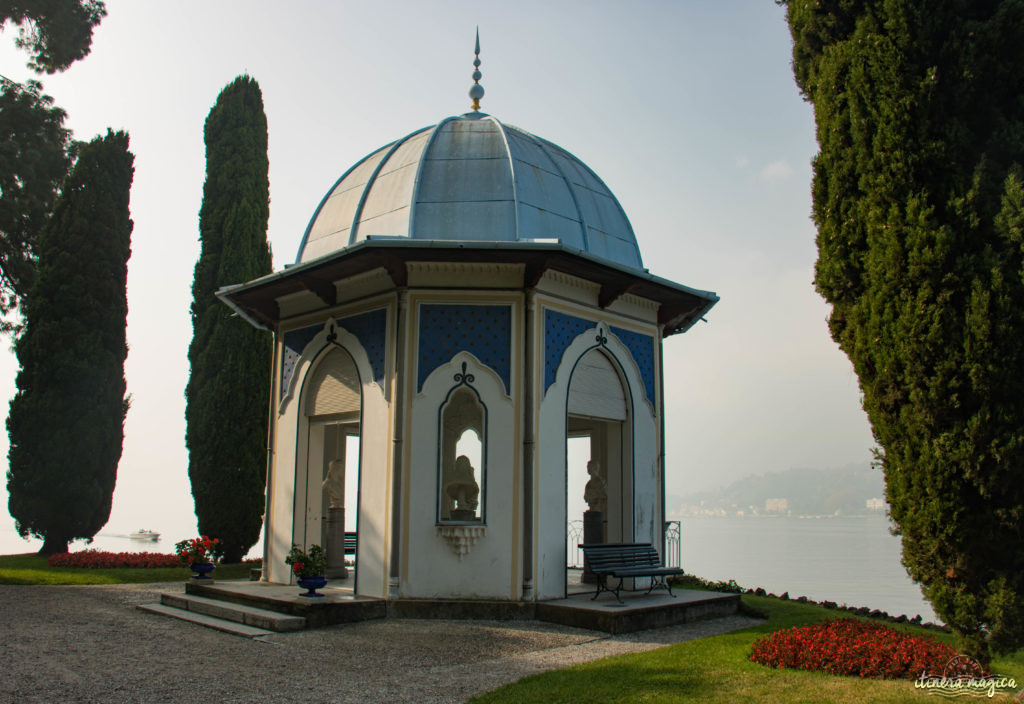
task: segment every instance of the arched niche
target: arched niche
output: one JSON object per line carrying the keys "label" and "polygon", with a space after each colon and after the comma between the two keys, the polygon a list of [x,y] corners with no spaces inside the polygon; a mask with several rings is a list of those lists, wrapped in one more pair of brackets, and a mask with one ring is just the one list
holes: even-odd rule
{"label": "arched niche", "polygon": [[452,389],[440,411],[440,438],[438,516],[438,523],[472,521],[483,522],[486,445],[487,428],[486,421],[486,409],[474,388],[466,382]]}

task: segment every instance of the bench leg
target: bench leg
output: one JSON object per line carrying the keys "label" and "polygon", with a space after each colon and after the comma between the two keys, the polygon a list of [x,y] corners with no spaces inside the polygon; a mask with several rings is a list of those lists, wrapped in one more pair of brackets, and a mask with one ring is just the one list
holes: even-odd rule
{"label": "bench leg", "polygon": [[596,600],[602,591],[613,593],[617,601],[621,605],[625,605],[625,602],[620,598],[619,593],[623,584],[623,580],[621,577],[617,586],[613,589],[607,585],[606,581],[609,575],[603,574],[598,575],[598,586],[593,597],[589,600],[593,601]]}
{"label": "bench leg", "polygon": [[614,591],[615,596],[617,600],[620,605],[626,605],[620,597],[619,594],[623,584],[623,578],[620,578],[617,586]]}
{"label": "bench leg", "polygon": [[597,576],[597,588],[594,595],[591,599],[591,601],[596,600],[602,591],[612,591],[607,586],[605,580],[607,579],[607,575],[601,574]]}
{"label": "bench leg", "polygon": [[671,583],[667,581],[664,575],[660,576],[651,576],[652,581],[650,586],[646,593],[649,594],[656,589],[666,589],[670,597],[675,598],[677,597],[672,592]]}

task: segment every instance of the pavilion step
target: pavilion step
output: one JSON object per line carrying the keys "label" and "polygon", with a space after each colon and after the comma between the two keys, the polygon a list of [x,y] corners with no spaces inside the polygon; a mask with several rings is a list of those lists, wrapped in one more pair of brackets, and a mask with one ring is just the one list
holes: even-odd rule
{"label": "pavilion step", "polygon": [[249,638],[254,638],[262,636],[273,635],[275,632],[246,625],[172,607],[157,603],[140,605],[136,608],[144,611],[178,619],[231,634]]}
{"label": "pavilion step", "polygon": [[277,632],[291,632],[305,629],[307,625],[305,617],[285,614],[279,612],[192,594],[170,594],[166,593],[161,595],[161,604],[254,627]]}
{"label": "pavilion step", "polygon": [[249,606],[188,594],[161,594],[161,603],[139,606],[145,610],[172,616],[229,632],[250,637],[277,632],[288,632],[306,629],[306,618],[289,615]]}

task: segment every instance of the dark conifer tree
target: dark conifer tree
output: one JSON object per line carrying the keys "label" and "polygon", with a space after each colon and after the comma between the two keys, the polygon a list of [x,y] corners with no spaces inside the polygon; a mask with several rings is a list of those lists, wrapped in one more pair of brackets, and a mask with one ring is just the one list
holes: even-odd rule
{"label": "dark conifer tree", "polygon": [[21,536],[33,535],[45,539],[41,554],[65,552],[71,539],[92,539],[108,520],[122,446],[123,425],[128,406],[123,368],[127,352],[125,330],[127,310],[126,276],[132,226],[128,208],[134,157],[128,150],[128,134],[110,132],[83,146],[37,245],[38,273],[23,310],[24,328],[14,346],[21,366],[7,424],[10,440],[8,473],[9,508]]}
{"label": "dark conifer tree", "polygon": [[961,638],[961,648],[980,659],[1019,647],[1024,641],[1024,182],[1024,3],[1012,0],[872,1],[825,0],[814,2],[788,2],[796,81],[815,111],[820,152],[814,160],[813,217],[818,228],[817,290],[832,304],[829,329],[856,369],[885,477],[890,514],[902,539],[904,564],[938,614]]}
{"label": "dark conifer tree", "polygon": [[239,318],[213,295],[220,287],[247,281],[271,272],[271,257],[266,235],[269,215],[269,199],[267,126],[259,85],[250,76],[240,76],[223,90],[207,118],[204,131],[207,157],[207,172],[200,218],[201,254],[195,268],[192,305],[193,337],[189,350],[191,373],[186,392],[187,445],[189,452],[189,471],[200,533],[220,539],[226,561],[238,562],[259,537],[264,505],[271,341],[270,335]]}

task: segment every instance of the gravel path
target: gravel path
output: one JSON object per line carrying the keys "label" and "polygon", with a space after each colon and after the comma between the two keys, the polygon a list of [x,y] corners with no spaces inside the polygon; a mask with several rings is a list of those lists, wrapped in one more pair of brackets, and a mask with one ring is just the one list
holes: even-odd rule
{"label": "gravel path", "polygon": [[644,650],[746,627],[757,622],[743,615],[619,636],[537,622],[379,620],[249,640],[134,609],[135,604],[158,602],[159,593],[175,589],[168,584],[72,587],[0,585],[0,702],[48,702],[143,703],[195,701],[248,703],[261,702],[430,704],[456,702],[534,673],[617,654]]}

